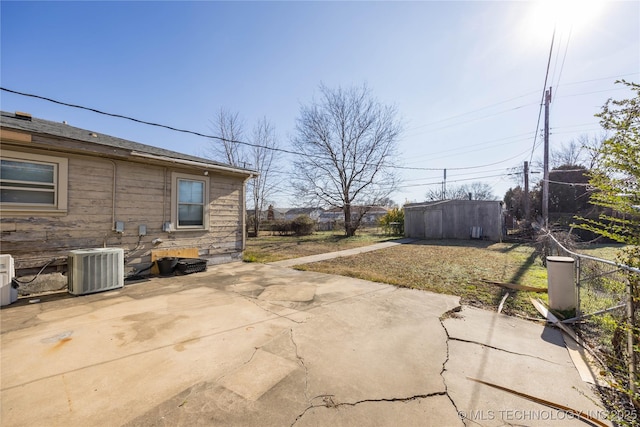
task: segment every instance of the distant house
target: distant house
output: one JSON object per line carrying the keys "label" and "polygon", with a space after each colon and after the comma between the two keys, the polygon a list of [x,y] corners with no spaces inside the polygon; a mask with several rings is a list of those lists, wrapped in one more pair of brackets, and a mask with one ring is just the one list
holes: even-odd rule
{"label": "distant house", "polygon": [[326,223],[338,221],[344,221],[344,211],[340,208],[331,208],[323,211],[320,215],[318,219],[318,223]]}
{"label": "distant house", "polygon": [[[276,208],[272,208],[274,209],[260,211],[260,219],[263,221],[269,220],[269,217],[272,216],[271,220],[281,220],[285,219],[286,209]],[[248,209],[246,212],[248,218],[253,218],[255,215],[255,209]]]}
{"label": "distant house", "polygon": [[321,215],[325,210],[321,208],[292,208],[286,210],[285,215],[285,220],[292,220],[296,218],[301,215],[306,215],[315,221],[318,221]]}
{"label": "distant house", "polygon": [[270,205],[268,209],[265,213],[267,214],[263,218],[263,219],[272,220],[282,220],[286,219],[286,213],[288,209],[284,208],[276,208]]}
{"label": "distant house", "polygon": [[467,239],[476,238],[500,242],[503,236],[503,209],[502,202],[496,201],[461,200],[445,200],[435,202],[408,204],[404,206],[405,218],[405,236],[410,238],[431,239]]}
{"label": "distant house", "polygon": [[[352,206],[352,212],[351,216],[354,221],[361,217],[361,223],[367,225],[373,225],[377,224],[378,220],[388,212],[387,208],[379,206]],[[320,223],[338,221],[344,221],[344,212],[342,208],[332,208],[322,212],[318,220]]]}
{"label": "distant house", "polygon": [[34,118],[27,114],[2,112],[0,117],[1,165],[0,200],[2,243],[1,252],[15,257],[17,272],[38,269],[46,264],[63,271],[69,250],[88,248],[124,248],[126,267],[135,270],[151,263],[154,252],[181,253],[206,259],[210,264],[240,260],[245,244],[245,183],[255,172],[205,159],[134,142],[55,122]]}
{"label": "distant house", "polygon": [[389,210],[385,207],[379,206],[372,206],[367,209],[363,217],[363,223],[370,225],[376,225],[383,216],[387,214]]}

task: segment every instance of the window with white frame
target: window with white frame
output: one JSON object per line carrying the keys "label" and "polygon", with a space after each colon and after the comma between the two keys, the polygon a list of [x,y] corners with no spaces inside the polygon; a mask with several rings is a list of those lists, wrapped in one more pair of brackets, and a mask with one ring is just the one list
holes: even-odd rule
{"label": "window with white frame", "polygon": [[64,158],[3,150],[0,160],[0,201],[2,210],[32,212],[36,211],[59,212],[65,212],[67,208],[67,192],[68,160]]}
{"label": "window with white frame", "polygon": [[176,173],[172,173],[172,222],[175,230],[179,230],[208,229],[208,209],[209,177],[203,176]]}

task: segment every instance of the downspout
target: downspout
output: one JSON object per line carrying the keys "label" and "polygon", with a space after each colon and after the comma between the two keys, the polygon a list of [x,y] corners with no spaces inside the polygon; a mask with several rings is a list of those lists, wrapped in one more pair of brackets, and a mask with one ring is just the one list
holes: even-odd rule
{"label": "downspout", "polygon": [[[114,231],[115,224],[116,206],[116,196],[117,174],[117,165],[115,161],[110,159],[106,159],[112,164],[113,175],[112,186],[112,204],[111,227],[111,231]],[[109,234],[107,232],[103,241],[103,247],[107,248],[106,247]]]}
{"label": "downspout", "polygon": [[[243,181],[242,192],[242,218],[241,222],[242,230],[242,252],[246,249],[246,216],[247,216],[246,211],[246,184],[248,180],[256,177],[257,175],[251,174]],[[256,209],[257,211],[257,206]]]}
{"label": "downspout", "polygon": [[246,183],[250,177],[243,181],[242,192],[242,218],[241,222],[242,244],[241,251],[244,251],[246,248]]}
{"label": "downspout", "polygon": [[113,228],[115,223],[116,205],[116,199],[117,171],[117,165],[114,160],[110,160],[113,166],[113,173],[112,194],[112,220],[111,222]]}
{"label": "downspout", "polygon": [[162,218],[163,227],[166,221],[166,212],[167,186],[167,167],[163,167],[163,197]]}

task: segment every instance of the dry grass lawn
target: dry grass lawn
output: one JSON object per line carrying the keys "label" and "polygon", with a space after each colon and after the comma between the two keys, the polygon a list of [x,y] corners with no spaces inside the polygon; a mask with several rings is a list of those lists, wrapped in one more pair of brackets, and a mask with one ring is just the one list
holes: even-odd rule
{"label": "dry grass lawn", "polygon": [[460,296],[463,303],[491,309],[497,308],[505,292],[510,292],[503,309],[504,313],[531,315],[537,316],[537,313],[529,301],[529,297],[534,296],[546,300],[546,294],[517,291],[481,282],[481,279],[546,288],[546,271],[530,246],[519,244],[495,243],[472,241],[422,241],[414,243],[348,257],[344,257],[316,263],[300,265],[296,269],[335,274],[430,291]]}
{"label": "dry grass lawn", "polygon": [[248,262],[258,262],[265,263],[349,249],[373,244],[397,238],[383,234],[377,229],[358,231],[357,236],[346,238],[343,232],[317,232],[309,236],[292,236],[262,235],[257,238],[248,238],[246,248],[244,252],[244,260]]}
{"label": "dry grass lawn", "polygon": [[[546,300],[546,294],[517,291],[481,282],[481,279],[546,288],[546,271],[535,254],[532,246],[522,244],[496,243],[477,241],[423,241],[348,257],[344,257],[316,263],[299,265],[297,269],[341,275],[401,286],[460,296],[463,303],[496,310],[506,291],[510,293],[503,309],[505,313],[538,316],[529,299],[530,295]],[[245,254],[245,261],[258,262],[270,262],[364,246],[394,238],[386,235],[365,232],[349,239],[338,233],[325,232],[303,237],[287,236],[264,236],[248,239]]]}
{"label": "dry grass lawn", "polygon": [[[480,241],[438,241],[421,241],[348,257],[343,257],[315,263],[298,265],[297,269],[341,275],[406,287],[460,296],[463,303],[496,310],[505,293],[509,293],[503,309],[504,313],[540,317],[529,301],[530,296],[547,300],[547,293],[536,293],[513,290],[482,282],[482,278],[492,281],[547,288],[547,273],[532,245],[513,243],[496,243]],[[339,232],[323,232],[304,237],[288,236],[264,236],[248,239],[245,254],[245,261],[256,262],[270,262],[359,247],[392,239],[376,230],[359,232],[358,236],[346,238]],[[594,256],[615,260],[615,253],[620,249],[621,245],[600,245],[580,250]]]}

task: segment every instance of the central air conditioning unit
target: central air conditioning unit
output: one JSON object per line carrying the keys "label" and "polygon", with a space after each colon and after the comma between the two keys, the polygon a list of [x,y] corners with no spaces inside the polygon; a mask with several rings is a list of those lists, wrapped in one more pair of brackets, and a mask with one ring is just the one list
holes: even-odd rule
{"label": "central air conditioning unit", "polygon": [[69,293],[76,295],[82,295],[109,290],[120,288],[124,287],[124,250],[120,248],[98,248],[92,249],[71,250],[68,256],[68,273]]}
{"label": "central air conditioning unit", "polygon": [[8,305],[16,301],[18,294],[17,289],[13,288],[12,281],[15,276],[14,258],[8,254],[2,254],[0,257],[0,305],[3,306]]}

